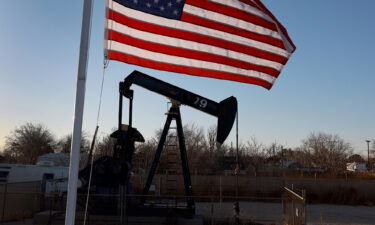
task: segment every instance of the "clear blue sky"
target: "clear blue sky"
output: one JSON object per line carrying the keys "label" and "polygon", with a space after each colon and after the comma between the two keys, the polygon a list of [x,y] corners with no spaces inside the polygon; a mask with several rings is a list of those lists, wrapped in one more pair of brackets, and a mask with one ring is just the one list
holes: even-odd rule
{"label": "clear blue sky", "polygon": [[[375,93],[374,55],[375,19],[375,0],[322,0],[310,1],[288,0],[262,0],[285,26],[298,48],[285,68],[271,91],[253,85],[177,74],[147,69],[112,61],[106,72],[100,128],[100,134],[108,133],[112,127],[116,127],[117,115],[117,92],[118,82],[134,69],[139,70],[217,101],[233,95],[239,99],[240,130],[240,140],[245,141],[252,136],[266,144],[276,141],[288,147],[295,147],[314,130],[337,134],[352,144],[358,152],[364,152],[366,148],[365,138],[375,139],[375,106],[373,98]],[[10,131],[26,122],[43,123],[59,137],[71,133],[77,70],[82,10],[82,1],[72,0],[59,1],[43,0],[33,1],[13,0],[3,2],[0,11],[0,148],[4,143],[4,138]],[[92,134],[95,126],[101,78],[102,74],[104,1],[95,0],[84,119],[84,129]],[[154,131],[163,125],[167,108],[165,98],[135,86],[134,124],[147,138],[154,135]],[[216,124],[216,119],[184,106],[182,110],[183,122],[191,122],[204,127],[208,127]],[[229,141],[234,140],[234,132],[232,132]]]}

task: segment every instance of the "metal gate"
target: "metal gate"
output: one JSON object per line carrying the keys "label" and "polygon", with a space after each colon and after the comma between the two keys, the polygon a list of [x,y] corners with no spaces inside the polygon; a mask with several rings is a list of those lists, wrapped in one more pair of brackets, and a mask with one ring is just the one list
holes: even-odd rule
{"label": "metal gate", "polygon": [[292,187],[291,188],[285,187],[284,187],[282,196],[283,216],[283,224],[294,225],[305,225],[306,223],[306,194],[305,190],[300,190]]}

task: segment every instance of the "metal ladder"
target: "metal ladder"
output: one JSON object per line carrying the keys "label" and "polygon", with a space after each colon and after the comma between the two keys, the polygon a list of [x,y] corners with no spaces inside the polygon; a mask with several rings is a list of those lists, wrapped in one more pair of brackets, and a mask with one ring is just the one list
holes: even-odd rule
{"label": "metal ladder", "polygon": [[166,188],[165,186],[166,195],[174,196],[178,194],[178,175],[181,172],[179,167],[180,163],[181,165],[180,158],[178,151],[178,137],[176,134],[177,132],[176,127],[170,127],[170,130],[172,130],[171,134],[167,135],[167,140],[165,144],[166,156],[167,169],[166,172],[166,183],[165,181]]}

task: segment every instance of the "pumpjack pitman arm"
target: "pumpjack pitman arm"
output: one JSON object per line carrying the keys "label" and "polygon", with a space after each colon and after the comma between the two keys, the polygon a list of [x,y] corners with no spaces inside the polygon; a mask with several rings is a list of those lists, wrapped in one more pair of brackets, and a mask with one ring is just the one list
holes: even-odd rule
{"label": "pumpjack pitman arm", "polygon": [[194,108],[214,116],[218,117],[217,137],[217,141],[221,144],[225,141],[231,130],[234,123],[237,112],[237,102],[236,98],[232,96],[218,103],[209,99],[170,84],[147,75],[135,70],[120,83],[120,91],[126,98],[131,98],[133,93],[130,87],[132,84],[136,84],[144,88],[162,95],[179,102],[180,103]]}

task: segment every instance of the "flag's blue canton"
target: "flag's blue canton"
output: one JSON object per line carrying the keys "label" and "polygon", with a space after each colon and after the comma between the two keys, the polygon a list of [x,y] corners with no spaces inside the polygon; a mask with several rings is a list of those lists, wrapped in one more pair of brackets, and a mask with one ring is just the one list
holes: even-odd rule
{"label": "flag's blue canton", "polygon": [[174,19],[180,19],[185,1],[186,0],[113,0],[116,2],[124,6],[141,11],[155,15],[167,18]]}

